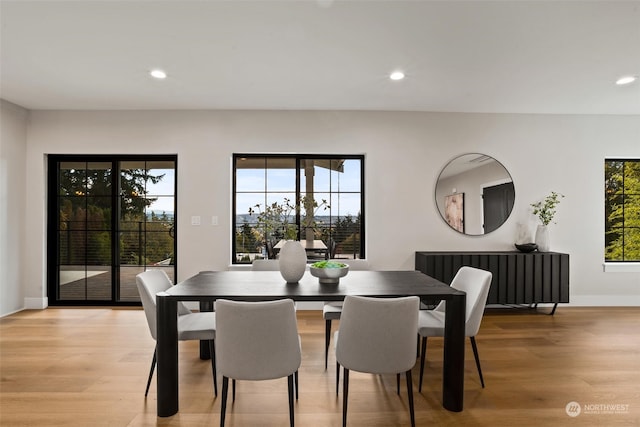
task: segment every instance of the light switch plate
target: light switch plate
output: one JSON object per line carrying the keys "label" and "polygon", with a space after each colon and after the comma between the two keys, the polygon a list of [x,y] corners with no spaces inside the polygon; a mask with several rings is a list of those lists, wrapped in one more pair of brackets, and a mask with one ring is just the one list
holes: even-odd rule
{"label": "light switch plate", "polygon": [[215,215],[211,217],[211,225],[213,226],[217,226],[218,224],[218,216],[215,216]]}
{"label": "light switch plate", "polygon": [[202,225],[201,224],[201,217],[199,216],[192,216],[191,219],[191,225],[196,226]]}

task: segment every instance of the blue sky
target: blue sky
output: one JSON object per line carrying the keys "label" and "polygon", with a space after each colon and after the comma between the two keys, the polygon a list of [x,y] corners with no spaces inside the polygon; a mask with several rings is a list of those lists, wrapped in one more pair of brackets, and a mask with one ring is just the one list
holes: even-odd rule
{"label": "blue sky", "polygon": [[[265,177],[265,169],[237,169],[237,214],[248,213],[248,209],[258,203],[264,207],[265,202],[264,197],[265,185],[268,193],[267,203],[283,203],[284,198],[289,198],[292,202],[295,197],[295,169],[268,169]],[[314,168],[315,172],[313,179],[315,200],[319,203],[325,198],[331,207],[331,214],[343,216],[349,214],[356,216],[360,210],[360,176],[359,160],[346,160],[344,164],[344,172],[331,171],[327,169],[319,167]],[[165,175],[161,181],[155,184],[147,182],[147,197],[158,198],[148,209],[155,211],[174,212],[175,169],[152,169],[148,172],[152,175]],[[329,211],[319,209],[317,215],[328,215]],[[303,175],[301,186],[305,188],[305,179]],[[331,200],[329,190],[335,192]]]}
{"label": "blue sky", "polygon": [[148,174],[155,176],[165,174],[162,180],[155,184],[147,181],[147,197],[157,198],[157,200],[150,205],[147,210],[173,212],[174,210],[174,203],[175,173],[175,169],[150,169]]}
{"label": "blue sky", "polygon": [[[263,209],[265,204],[270,204],[274,202],[282,204],[286,197],[293,203],[295,196],[295,169],[267,169],[265,174],[265,169],[237,169],[237,177],[236,214],[247,214],[249,209],[259,203]],[[360,210],[360,160],[344,160],[344,172],[339,172],[320,167],[315,167],[313,181],[314,197],[319,205],[324,198],[331,207],[331,214],[343,216],[349,214],[356,216]],[[316,215],[329,215],[329,210],[320,209]],[[303,174],[301,185],[304,194],[306,183],[306,178]],[[267,192],[267,199],[265,203],[265,187]],[[333,192],[332,199],[329,191]]]}

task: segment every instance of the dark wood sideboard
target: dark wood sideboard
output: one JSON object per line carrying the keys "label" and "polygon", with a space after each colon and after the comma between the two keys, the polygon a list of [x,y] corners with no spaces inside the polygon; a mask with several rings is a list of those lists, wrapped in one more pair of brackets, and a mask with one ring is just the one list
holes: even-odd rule
{"label": "dark wood sideboard", "polygon": [[463,266],[469,266],[483,269],[492,272],[493,276],[487,304],[527,304],[550,303],[554,304],[551,314],[555,312],[558,303],[569,303],[569,255],[564,253],[550,252],[538,252],[524,253],[515,251],[495,252],[433,252],[421,251],[415,253],[415,269],[446,283],[450,284],[458,269]]}

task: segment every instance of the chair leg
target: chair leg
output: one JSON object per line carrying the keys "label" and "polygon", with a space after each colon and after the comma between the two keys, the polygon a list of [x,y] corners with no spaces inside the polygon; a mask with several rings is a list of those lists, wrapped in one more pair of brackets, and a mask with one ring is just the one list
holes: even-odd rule
{"label": "chair leg", "polygon": [[397,390],[397,394],[400,395],[400,375],[399,373],[397,374],[396,375]]}
{"label": "chair leg", "polygon": [[339,392],[339,388],[340,370],[340,365],[337,361],[336,363],[336,394],[337,396]]}
{"label": "chair leg", "polygon": [[344,368],[343,391],[343,427],[346,427],[347,413],[348,392],[349,384],[349,370],[345,368]]}
{"label": "chair leg", "polygon": [[228,382],[229,378],[223,375],[222,384],[222,394],[220,422],[220,427],[224,427],[225,422],[226,408],[228,392]]}
{"label": "chair leg", "polygon": [[427,337],[423,337],[422,342],[421,356],[420,365],[419,389],[419,392],[421,392],[423,379],[425,361],[426,359]]}
{"label": "chair leg", "polygon": [[325,322],[325,370],[327,370],[328,362],[328,352],[330,344],[331,326],[331,319],[327,319]]}
{"label": "chair leg", "polygon": [[288,376],[288,393],[289,407],[290,427],[294,427],[294,401],[293,397],[294,381],[294,376],[293,374]]}
{"label": "chair leg", "polygon": [[470,337],[471,342],[478,371],[482,387],[483,389],[485,386],[479,358],[475,337]]}
{"label": "chair leg", "polygon": [[232,402],[235,402],[236,392],[236,380],[234,379],[232,379]]}
{"label": "chair leg", "polygon": [[299,385],[298,378],[298,370],[296,370],[294,374],[294,378],[295,394],[295,399],[298,400]]}
{"label": "chair leg", "polygon": [[413,427],[415,427],[415,422],[414,401],[413,396],[412,375],[411,370],[407,370],[406,374],[407,390],[409,402],[411,425]]}
{"label": "chair leg", "polygon": [[145,397],[147,397],[150,385],[153,375],[155,369],[156,361],[156,357],[157,351],[155,348],[154,351],[152,362],[148,379],[145,392]]}
{"label": "chair leg", "polygon": [[209,343],[210,356],[212,365],[213,384],[214,386],[214,394],[217,398],[218,393],[217,382],[217,380],[216,363],[215,344],[214,340],[210,340]]}
{"label": "chair leg", "polygon": [[420,336],[421,335],[417,334],[416,355],[416,357],[417,359],[420,355]]}

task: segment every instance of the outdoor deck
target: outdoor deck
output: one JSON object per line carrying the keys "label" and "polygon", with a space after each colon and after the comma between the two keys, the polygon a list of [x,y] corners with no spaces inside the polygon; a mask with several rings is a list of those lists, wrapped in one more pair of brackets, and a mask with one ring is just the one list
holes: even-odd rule
{"label": "outdoor deck", "polygon": [[[79,301],[83,300],[94,301],[111,301],[112,297],[112,290],[111,286],[112,276],[111,266],[86,266],[86,272],[83,266],[61,266],[61,281],[59,299],[63,301]],[[120,272],[119,301],[140,301],[135,280],[136,275],[144,271],[145,266],[120,266]],[[155,265],[146,268],[160,269],[165,270],[169,277],[173,280],[174,272],[173,266]]]}

